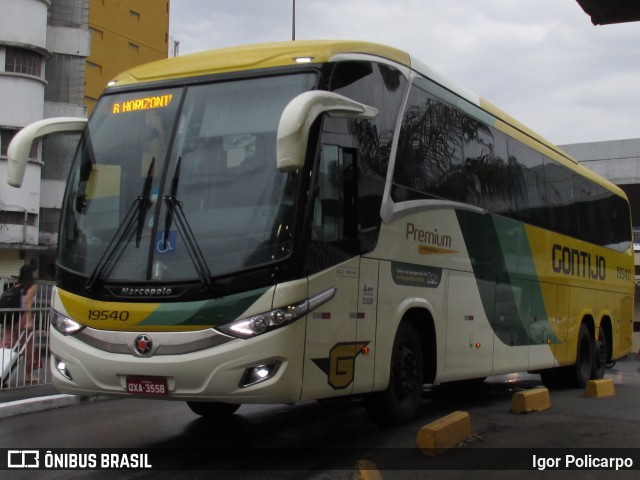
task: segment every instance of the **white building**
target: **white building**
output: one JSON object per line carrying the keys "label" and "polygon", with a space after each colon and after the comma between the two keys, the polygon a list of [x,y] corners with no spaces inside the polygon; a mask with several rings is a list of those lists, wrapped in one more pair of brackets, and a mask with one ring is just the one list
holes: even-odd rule
{"label": "white building", "polygon": [[[59,154],[65,143],[74,143],[70,139],[45,142],[34,147],[21,190],[9,187],[6,182],[6,153],[10,139],[19,129],[36,120],[60,115],[86,116],[83,104],[85,59],[89,55],[90,37],[88,26],[88,0],[0,0],[0,257],[0,277],[15,275],[22,264],[28,262],[35,266],[40,277],[47,277],[53,261],[57,239],[57,228],[57,219],[68,166],[60,165],[60,158],[70,158]],[[43,164],[43,156],[48,160]]]}

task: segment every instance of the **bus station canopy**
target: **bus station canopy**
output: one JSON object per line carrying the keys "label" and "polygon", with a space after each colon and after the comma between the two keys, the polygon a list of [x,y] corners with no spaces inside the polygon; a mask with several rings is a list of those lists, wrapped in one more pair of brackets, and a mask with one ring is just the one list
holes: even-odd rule
{"label": "bus station canopy", "polygon": [[591,18],[593,25],[601,25],[640,21],[640,1],[636,0],[576,0],[582,8]]}

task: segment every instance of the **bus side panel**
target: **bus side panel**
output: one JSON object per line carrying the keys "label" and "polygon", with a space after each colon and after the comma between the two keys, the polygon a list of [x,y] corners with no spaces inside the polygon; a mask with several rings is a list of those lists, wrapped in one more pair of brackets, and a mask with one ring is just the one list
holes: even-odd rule
{"label": "bus side panel", "polygon": [[392,347],[398,326],[408,311],[414,309],[420,311],[425,315],[417,315],[418,321],[428,321],[429,314],[434,321],[437,362],[437,376],[441,375],[445,360],[446,330],[448,283],[448,271],[439,268],[401,262],[380,262],[379,277],[378,316],[376,338],[374,391],[384,390],[388,386]]}
{"label": "bus side panel", "polygon": [[569,343],[568,337],[570,321],[570,296],[571,288],[565,285],[557,285],[555,320],[552,324],[556,336],[557,342],[552,345],[552,347],[555,358],[554,366],[557,366],[569,364],[570,359],[575,357],[575,347]]}
{"label": "bus side panel", "polygon": [[613,345],[612,358],[617,359],[631,352],[632,347],[633,327],[634,305],[634,299],[633,295],[621,295],[619,300],[620,308],[620,316],[616,319],[612,319],[613,335]]}
{"label": "bus side panel", "polygon": [[360,270],[360,257],[355,257],[347,261],[314,275],[309,278],[309,297],[335,287],[336,291],[333,298],[320,306],[308,315],[306,337],[304,347],[304,370],[302,396],[301,400],[319,399],[352,394],[355,375],[355,359],[361,354],[361,349],[373,340],[372,338],[356,338],[357,327],[358,294]]}
{"label": "bus side panel", "polygon": [[[562,343],[556,331],[557,325],[556,319],[557,305],[557,285],[553,284],[541,283],[538,285],[531,281],[531,313],[530,332],[529,337],[531,341],[529,356],[529,370],[533,370],[553,367],[556,362],[555,359],[553,346]],[[536,294],[539,289],[540,294]]]}
{"label": "bus side panel", "polygon": [[[557,340],[553,347],[558,366],[574,364],[576,360],[577,338],[581,323],[586,320],[593,329],[593,334],[597,334],[596,328],[605,316],[610,318],[612,329],[613,358],[619,358],[631,351],[631,333],[633,313],[633,280],[631,276],[633,269],[633,257],[631,251],[619,252],[613,249],[599,246],[527,225],[526,227],[538,278],[542,281],[557,284],[556,313],[556,321],[550,323],[556,334]],[[552,295],[544,294],[547,310],[551,310]]]}
{"label": "bus side panel", "polygon": [[361,353],[355,357],[355,372],[353,393],[366,393],[372,391],[375,369],[375,364],[374,360],[377,349],[376,327],[377,323],[378,287],[378,281],[380,261],[367,258],[361,258],[360,265],[360,281],[358,299],[356,342],[368,343],[361,348]]}
{"label": "bus side panel", "polygon": [[[483,303],[478,288],[478,282],[473,273],[450,271],[449,275],[448,320],[446,328],[447,333],[446,344],[446,362],[444,366],[444,373],[439,380],[444,381],[452,381],[464,379],[485,377],[491,375],[493,366],[494,346],[495,336],[483,307]],[[492,291],[492,285],[487,285],[487,291]]]}
{"label": "bus side panel", "polygon": [[499,374],[525,370],[528,368],[530,351],[529,332],[530,307],[529,303],[531,295],[530,283],[516,278],[512,279],[505,273],[501,277],[501,281],[496,283],[496,306],[492,322],[496,336],[494,368],[494,373]]}

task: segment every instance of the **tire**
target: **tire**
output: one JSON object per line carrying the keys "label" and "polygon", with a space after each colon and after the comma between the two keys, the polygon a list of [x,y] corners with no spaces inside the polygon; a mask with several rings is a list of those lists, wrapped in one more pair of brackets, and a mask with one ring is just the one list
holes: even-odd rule
{"label": "tire", "polygon": [[594,357],[591,376],[591,379],[600,379],[604,377],[608,362],[608,347],[606,335],[603,328],[600,326],[599,331],[598,340],[595,341],[594,348]]}
{"label": "tire", "polygon": [[[551,389],[564,388],[584,388],[589,380],[594,378],[594,372],[599,372],[600,368],[604,369],[604,365],[596,367],[596,360],[595,350],[596,346],[592,340],[588,329],[585,324],[581,324],[578,335],[576,361],[575,365],[564,367],[557,367],[540,371],[541,379],[543,383],[546,387]],[[606,340],[603,335],[604,342],[605,356],[606,358]],[[598,348],[603,348],[601,344]],[[602,376],[604,375],[604,371],[602,371]]]}
{"label": "tire", "polygon": [[193,412],[206,418],[213,418],[221,420],[231,417],[239,408],[241,404],[236,404],[216,402],[199,402],[187,401],[186,403]]}
{"label": "tire", "polygon": [[404,320],[399,327],[394,340],[391,360],[389,384],[384,391],[370,394],[365,399],[365,408],[372,421],[382,426],[390,426],[403,424],[415,417],[421,400],[423,383],[423,356],[422,347],[415,328],[408,322]]}
{"label": "tire", "polygon": [[577,345],[577,351],[576,362],[572,370],[572,386],[578,388],[584,388],[591,377],[594,367],[594,344],[590,336],[589,331],[585,324],[582,324],[579,331]]}
{"label": "tire", "polygon": [[543,384],[549,389],[555,389],[566,388],[570,382],[570,378],[569,378],[571,371],[570,372],[571,367],[558,367],[540,371],[541,379]]}

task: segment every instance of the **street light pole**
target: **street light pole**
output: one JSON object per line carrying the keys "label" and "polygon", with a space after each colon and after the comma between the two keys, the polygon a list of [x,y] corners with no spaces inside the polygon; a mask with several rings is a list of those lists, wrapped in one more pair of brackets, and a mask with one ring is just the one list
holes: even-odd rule
{"label": "street light pole", "polygon": [[295,31],[296,13],[296,4],[295,0],[293,0],[292,15],[292,41],[295,41]]}

